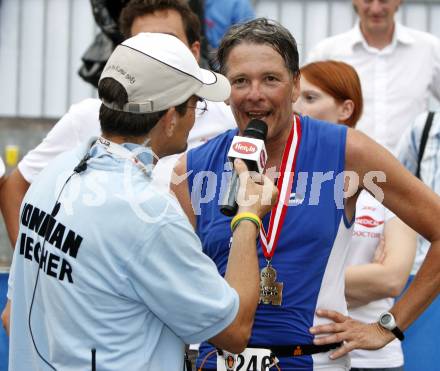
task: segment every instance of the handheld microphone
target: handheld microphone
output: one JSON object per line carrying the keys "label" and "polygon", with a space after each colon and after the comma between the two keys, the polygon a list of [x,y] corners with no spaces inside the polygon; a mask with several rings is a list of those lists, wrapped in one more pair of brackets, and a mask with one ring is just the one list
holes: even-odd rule
{"label": "handheld microphone", "polygon": [[[254,171],[262,174],[266,165],[267,155],[264,142],[267,135],[267,125],[264,121],[257,119],[252,119],[244,131],[243,136],[234,136],[232,143],[227,156],[232,163],[235,158],[241,158],[246,164],[249,171]],[[233,168],[232,172],[232,176],[227,189],[222,199],[220,210],[225,216],[233,216],[237,213],[238,207],[236,200],[237,192],[238,192],[239,180],[238,175]]]}

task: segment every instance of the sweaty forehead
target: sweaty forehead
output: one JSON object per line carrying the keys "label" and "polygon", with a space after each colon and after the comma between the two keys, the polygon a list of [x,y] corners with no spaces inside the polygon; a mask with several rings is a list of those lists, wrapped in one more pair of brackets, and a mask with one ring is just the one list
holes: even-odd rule
{"label": "sweaty forehead", "polygon": [[276,50],[274,46],[268,43],[262,42],[261,43],[257,42],[248,41],[244,41],[244,42],[237,43],[236,45],[232,46],[231,51],[230,49],[229,55],[233,52],[237,54],[245,54],[252,50],[258,50],[259,53],[261,53],[273,55],[277,55],[282,58],[282,57],[278,51]]}
{"label": "sweaty forehead", "polygon": [[226,59],[225,64],[227,74],[238,73],[245,73],[253,71],[278,70],[278,71],[287,70],[283,57],[269,44],[249,43],[241,43],[232,47]]}
{"label": "sweaty forehead", "polygon": [[225,61],[228,68],[229,68],[238,62],[242,62],[246,61],[250,63],[254,63],[258,64],[262,62],[265,62],[271,59],[275,62],[284,62],[284,60],[280,53],[271,45],[266,43],[259,43],[243,42],[235,45],[231,48]]}

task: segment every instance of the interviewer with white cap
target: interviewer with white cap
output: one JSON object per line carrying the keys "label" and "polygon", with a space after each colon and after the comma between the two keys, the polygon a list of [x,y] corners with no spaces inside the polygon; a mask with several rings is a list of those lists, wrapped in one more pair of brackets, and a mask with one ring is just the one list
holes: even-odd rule
{"label": "interviewer with white cap", "polygon": [[276,197],[275,187],[266,178],[261,185],[249,179],[244,162],[236,161],[236,170],[241,176],[240,188],[249,196],[262,196],[264,187],[269,188],[269,202],[258,201],[253,205],[239,206],[247,216],[235,224],[227,271],[224,279],[220,276],[214,263],[202,253],[200,242],[177,202],[168,192],[163,192],[151,182],[151,171],[158,157],[185,151],[188,133],[194,122],[194,109],[198,99],[226,100],[230,93],[230,85],[223,76],[201,69],[187,47],[173,35],[143,33],[129,39],[116,48],[101,76],[98,92],[103,103],[100,112],[102,136],[58,157],[33,182],[22,204],[19,235],[11,269],[11,282],[8,297],[12,298],[9,370],[182,370],[184,343],[196,343],[209,338],[215,346],[238,353],[246,346],[258,300],[259,277],[256,247],[260,218],[269,210]]}

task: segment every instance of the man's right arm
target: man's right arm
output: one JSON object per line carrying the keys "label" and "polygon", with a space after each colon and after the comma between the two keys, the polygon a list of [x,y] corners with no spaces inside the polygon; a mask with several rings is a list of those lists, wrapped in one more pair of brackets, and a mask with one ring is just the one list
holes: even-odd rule
{"label": "man's right arm", "polygon": [[15,169],[6,179],[0,189],[0,204],[9,238],[13,248],[15,247],[16,240],[17,240],[19,224],[19,212],[22,201],[26,192],[30,185],[23,177],[18,169]]}
{"label": "man's right arm", "polygon": [[6,304],[1,314],[2,325],[7,335],[8,337],[10,333],[10,315],[11,301],[8,299]]}
{"label": "man's right arm", "polygon": [[9,238],[14,249],[18,234],[19,222],[19,212],[22,200],[30,185],[34,179],[44,168],[51,160],[61,153],[75,146],[76,141],[71,139],[76,137],[72,128],[69,110],[55,125],[39,145],[27,153],[10,175],[6,179],[0,190],[0,203]]}
{"label": "man's right arm", "polygon": [[99,135],[100,131],[99,121],[98,121],[100,102],[95,99],[86,99],[71,106],[69,110],[53,127],[39,145],[27,153],[25,157],[21,160],[17,167],[5,181],[0,190],[0,203],[11,243],[14,247],[18,235],[19,215],[20,206],[26,192],[30,185],[38,174],[45,168],[48,163],[61,153],[73,149],[80,143],[95,135]]}
{"label": "man's right arm", "polygon": [[[411,228],[431,242],[431,246],[421,267],[405,294],[394,305],[390,310],[394,317],[399,328],[404,331],[413,323],[438,295],[440,291],[440,232],[437,221],[440,217],[440,198],[422,182],[410,174],[396,159],[393,155],[360,131],[350,129],[347,133],[346,162],[346,171],[355,171],[363,181],[361,186],[366,189],[370,187],[369,181],[381,173],[386,176],[386,181],[380,182],[380,187],[383,194],[383,204]],[[344,345],[331,354],[331,358],[339,358],[354,349],[379,349],[395,338],[394,334],[380,326],[377,322],[372,324],[362,324],[337,312],[329,310],[317,310],[318,316],[332,319],[335,323],[312,327],[310,331],[313,335],[328,334],[321,337],[315,337],[314,342],[317,346],[334,342],[344,341]]]}

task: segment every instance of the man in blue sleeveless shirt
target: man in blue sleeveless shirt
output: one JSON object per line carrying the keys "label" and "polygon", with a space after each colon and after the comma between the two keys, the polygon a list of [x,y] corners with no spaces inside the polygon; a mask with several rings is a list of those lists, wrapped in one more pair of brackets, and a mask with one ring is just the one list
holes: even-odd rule
{"label": "man in blue sleeveless shirt", "polygon": [[[194,123],[196,102],[203,98],[223,102],[230,94],[230,85],[225,77],[200,68],[187,46],[175,36],[161,33],[141,33],[119,44],[108,61],[99,82],[101,136],[57,157],[32,184],[24,199],[21,210],[19,237],[14,254],[8,295],[12,301],[9,364],[10,370],[182,370],[184,343],[209,339],[215,346],[238,352],[246,346],[258,300],[258,263],[255,243],[258,229],[253,223],[270,209],[270,197],[264,199],[269,205],[263,205],[260,196],[254,205],[240,205],[240,211],[252,216],[236,222],[230,260],[225,278],[221,277],[212,261],[202,252],[200,242],[175,199],[152,182],[152,170],[158,158],[185,150],[189,132]],[[250,180],[243,162],[237,161],[237,172],[242,175],[241,190],[254,197],[262,195],[267,186],[273,201],[277,190],[267,178],[259,185]]]}
{"label": "man in blue sleeveless shirt", "polygon": [[[221,273],[225,273],[230,237],[228,226],[229,218],[219,212],[228,166],[227,153],[234,135],[242,133],[250,120],[256,118],[268,124],[266,175],[276,179],[280,194],[278,203],[264,219],[258,246],[261,275],[260,300],[248,348],[235,359],[238,369],[273,370],[349,370],[348,352],[354,348],[375,349],[382,347],[396,337],[403,338],[402,333],[429,304],[437,294],[440,281],[440,233],[435,222],[440,216],[440,199],[419,181],[408,174],[390,153],[363,134],[340,125],[333,125],[306,117],[299,117],[292,112],[292,104],[299,95],[299,72],[296,42],[287,29],[263,18],[230,28],[219,47],[218,58],[222,72],[230,81],[232,90],[229,102],[239,129],[227,132],[183,156],[176,168],[176,175],[190,174],[184,181],[175,181],[172,187],[201,240],[204,251],[213,259]],[[422,269],[404,298],[374,324],[363,324],[347,318],[344,294],[344,264],[356,200],[361,188],[370,191],[405,222],[430,240],[432,246]],[[228,359],[221,350],[216,352],[209,344],[201,344],[198,367],[204,370],[225,370]],[[419,207],[414,211],[411,206],[417,203]]]}

